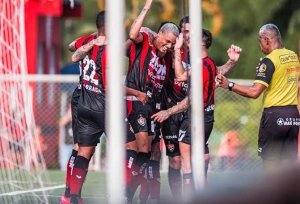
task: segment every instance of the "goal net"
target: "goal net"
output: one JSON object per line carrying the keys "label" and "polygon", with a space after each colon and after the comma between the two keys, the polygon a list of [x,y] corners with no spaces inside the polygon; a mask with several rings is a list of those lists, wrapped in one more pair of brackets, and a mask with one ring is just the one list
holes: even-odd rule
{"label": "goal net", "polygon": [[48,203],[45,193],[43,184],[46,178],[45,170],[45,166],[38,137],[39,131],[35,124],[33,113],[31,88],[25,80],[27,71],[26,62],[25,37],[24,28],[24,0],[1,0],[0,5],[0,203]]}

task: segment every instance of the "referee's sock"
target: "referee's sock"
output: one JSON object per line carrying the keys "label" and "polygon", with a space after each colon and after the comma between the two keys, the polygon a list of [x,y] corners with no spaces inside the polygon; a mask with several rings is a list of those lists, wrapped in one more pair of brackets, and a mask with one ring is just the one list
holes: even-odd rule
{"label": "referee's sock", "polygon": [[180,169],[176,169],[169,166],[168,175],[169,186],[171,190],[172,194],[175,199],[180,199],[182,194],[182,178],[181,174]]}
{"label": "referee's sock", "polygon": [[83,185],[83,183],[87,174],[88,170],[89,163],[89,159],[86,158],[81,156],[77,156],[71,177],[70,182],[70,195],[79,196],[80,196],[80,192]]}
{"label": "referee's sock", "polygon": [[70,184],[71,174],[74,167],[74,162],[77,156],[78,153],[79,152],[73,149],[70,157],[67,164],[66,175],[66,179],[65,184],[66,186],[65,191],[65,195],[66,197],[70,197]]}

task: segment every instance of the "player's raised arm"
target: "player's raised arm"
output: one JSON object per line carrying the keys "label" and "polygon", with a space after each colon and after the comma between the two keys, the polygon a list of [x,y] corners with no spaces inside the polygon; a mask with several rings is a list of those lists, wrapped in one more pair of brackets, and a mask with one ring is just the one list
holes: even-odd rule
{"label": "player's raised arm", "polygon": [[141,28],[146,15],[151,6],[152,2],[152,0],[146,0],[145,6],[144,7],[140,14],[137,18],[132,25],[130,29],[129,36],[129,37],[133,42],[138,43],[142,42],[143,41],[143,37],[140,32],[140,30]]}
{"label": "player's raised arm", "polygon": [[106,37],[104,36],[100,36],[95,39],[77,49],[73,55],[72,56],[72,62],[77,62],[84,58],[86,55],[95,45],[100,46],[105,45],[106,43]]}
{"label": "player's raised arm", "polygon": [[220,73],[225,74],[230,71],[238,60],[239,60],[240,54],[242,51],[242,49],[238,46],[234,45],[230,45],[232,46],[227,50],[227,52],[229,59],[224,65],[220,66],[217,67],[219,72],[222,72]]}
{"label": "player's raised arm", "polygon": [[181,49],[183,45],[183,35],[182,32],[176,40],[176,43],[174,47],[174,55],[175,60],[174,61],[174,65],[176,80],[181,81],[187,81],[188,79],[188,71],[184,69],[182,62],[181,53]]}
{"label": "player's raised arm", "polygon": [[[76,46],[76,42],[82,37],[80,37],[71,42],[68,46],[68,50],[72,52],[75,52],[77,50]],[[97,34],[97,32],[95,32],[90,35],[92,35],[96,36]]]}

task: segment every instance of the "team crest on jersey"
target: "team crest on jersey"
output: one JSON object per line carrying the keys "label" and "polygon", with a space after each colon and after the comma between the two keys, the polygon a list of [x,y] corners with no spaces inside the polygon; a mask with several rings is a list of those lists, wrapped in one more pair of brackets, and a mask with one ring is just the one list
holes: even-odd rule
{"label": "team crest on jersey", "polygon": [[262,73],[266,72],[266,67],[267,69],[266,64],[262,63],[259,68],[259,72]]}
{"label": "team crest on jersey", "polygon": [[167,145],[167,149],[171,152],[173,152],[175,149],[175,145],[170,143],[168,144]]}
{"label": "team crest on jersey", "polygon": [[266,77],[266,71],[267,67],[266,64],[263,63],[259,65],[256,70],[256,73],[258,77]]}
{"label": "team crest on jersey", "polygon": [[146,119],[142,116],[140,116],[137,121],[138,121],[138,124],[142,126],[145,126],[146,124]]}

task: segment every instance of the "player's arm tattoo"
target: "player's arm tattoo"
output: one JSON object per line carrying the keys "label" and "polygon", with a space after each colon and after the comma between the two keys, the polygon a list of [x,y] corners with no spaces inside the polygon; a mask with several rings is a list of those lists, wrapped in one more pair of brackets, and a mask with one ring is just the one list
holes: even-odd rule
{"label": "player's arm tattoo", "polygon": [[91,50],[94,45],[95,41],[93,40],[89,42],[90,43],[84,45],[77,49],[73,55],[72,56],[72,62],[77,62],[84,58],[90,50]]}
{"label": "player's arm tattoo", "polygon": [[219,66],[218,67],[217,66],[218,72],[220,72],[224,75],[227,73],[234,67],[235,63],[235,62],[230,59],[224,64],[225,65]]}
{"label": "player's arm tattoo", "polygon": [[187,81],[188,77],[188,73],[184,68],[182,62],[181,54],[181,50],[179,49],[175,49],[174,55],[175,55],[174,65],[176,80],[181,81]]}
{"label": "player's arm tattoo", "polygon": [[144,7],[140,14],[137,18],[133,23],[130,30],[129,34],[129,38],[135,42],[135,43],[139,43],[143,41],[143,37],[140,32],[140,30],[141,28],[146,15],[149,9]]}
{"label": "player's arm tattoo", "polygon": [[174,106],[168,109],[167,112],[169,115],[169,116],[173,115],[177,113],[183,112],[183,111],[187,110],[190,104],[190,102],[189,97],[186,97],[186,98],[181,101],[181,102]]}

